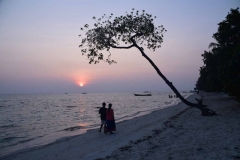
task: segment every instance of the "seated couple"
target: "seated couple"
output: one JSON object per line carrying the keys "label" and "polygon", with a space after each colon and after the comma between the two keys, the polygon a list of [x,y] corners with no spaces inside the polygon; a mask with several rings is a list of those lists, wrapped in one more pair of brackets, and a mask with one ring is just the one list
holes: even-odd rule
{"label": "seated couple", "polygon": [[112,107],[112,106],[111,102],[108,106],[108,108],[105,108],[106,104],[104,101],[102,104],[102,106],[99,110],[99,112],[101,120],[101,124],[99,132],[101,132],[102,127],[104,126],[104,132],[106,135],[109,131],[111,135],[112,134],[114,133],[111,131],[116,131],[116,127],[115,123],[114,114]]}

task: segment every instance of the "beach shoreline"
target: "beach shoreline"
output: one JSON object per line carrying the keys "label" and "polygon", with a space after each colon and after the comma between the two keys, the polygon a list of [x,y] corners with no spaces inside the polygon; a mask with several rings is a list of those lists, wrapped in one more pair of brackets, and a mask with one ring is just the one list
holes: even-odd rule
{"label": "beach shoreline", "polygon": [[[98,129],[94,129],[90,130],[85,134],[63,139],[47,145],[19,151],[15,153],[1,157],[0,159],[73,159],[125,159],[149,159],[153,158],[170,159],[188,159],[201,159],[208,154],[204,152],[200,152],[207,150],[204,148],[214,147],[210,145],[206,146],[202,144],[198,146],[198,142],[199,138],[194,139],[194,137],[199,137],[195,134],[200,132],[202,127],[202,134],[207,135],[215,133],[214,126],[212,123],[220,123],[223,121],[222,117],[228,110],[223,107],[227,105],[235,106],[234,111],[235,116],[229,116],[233,126],[231,134],[235,135],[231,141],[236,142],[230,145],[233,146],[227,154],[231,154],[227,158],[240,156],[240,136],[240,128],[236,121],[237,116],[239,116],[239,104],[224,94],[208,93],[203,93],[204,101],[209,107],[221,115],[222,116],[207,117],[203,117],[198,109],[191,108],[182,103],[161,110],[153,111],[152,113],[132,119],[117,123],[117,132],[113,135],[107,135],[98,132]],[[200,96],[195,94],[187,98],[193,103],[196,97]],[[181,155],[179,151],[183,150],[188,149],[189,154]],[[209,128],[205,132],[207,126],[202,124],[209,123],[213,129]],[[223,99],[221,103],[215,99]],[[195,150],[190,153],[192,146]],[[211,141],[211,137],[204,137],[209,139],[206,139]],[[185,146],[183,145],[189,142],[189,146]],[[216,140],[218,136],[215,136],[214,143]],[[220,158],[221,160],[221,151],[219,151]],[[221,131],[219,127],[217,131]],[[222,130],[225,128],[222,125]],[[218,157],[213,155],[213,158]],[[196,146],[192,143],[195,142]],[[217,119],[219,121],[213,121]]]}

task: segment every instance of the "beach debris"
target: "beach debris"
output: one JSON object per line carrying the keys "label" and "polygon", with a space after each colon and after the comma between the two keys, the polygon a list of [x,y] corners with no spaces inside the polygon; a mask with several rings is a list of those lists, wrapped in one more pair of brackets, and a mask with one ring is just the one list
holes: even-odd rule
{"label": "beach debris", "polygon": [[199,151],[204,150],[201,148],[202,147],[196,149]]}
{"label": "beach debris", "polygon": [[124,151],[128,151],[133,147],[131,146],[127,145],[125,146],[124,146],[120,148],[119,149],[123,152]]}
{"label": "beach debris", "polygon": [[231,156],[232,159],[240,159],[240,156]]}
{"label": "beach debris", "polygon": [[82,129],[86,127],[82,126],[74,126],[76,127],[72,127],[64,129],[66,131],[73,131],[78,129]]}
{"label": "beach debris", "polygon": [[155,132],[154,133],[154,135],[160,134],[162,132],[158,129],[155,129],[151,131]]}

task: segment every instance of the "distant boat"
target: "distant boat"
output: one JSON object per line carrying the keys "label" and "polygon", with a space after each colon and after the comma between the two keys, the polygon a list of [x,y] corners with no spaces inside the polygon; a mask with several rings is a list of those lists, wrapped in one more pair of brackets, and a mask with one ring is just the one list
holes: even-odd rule
{"label": "distant boat", "polygon": [[88,94],[85,92],[81,93],[84,94]]}
{"label": "distant boat", "polygon": [[69,93],[64,93],[67,94]]}
{"label": "distant boat", "polygon": [[134,93],[135,96],[153,96],[150,94],[136,94]]}

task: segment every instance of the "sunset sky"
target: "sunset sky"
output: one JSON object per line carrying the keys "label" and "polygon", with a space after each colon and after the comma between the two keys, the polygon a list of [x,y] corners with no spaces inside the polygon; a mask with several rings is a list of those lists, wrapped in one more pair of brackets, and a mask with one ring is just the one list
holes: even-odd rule
{"label": "sunset sky", "polygon": [[120,92],[155,91],[170,91],[169,87],[164,82],[149,63],[136,49],[122,50],[112,50],[112,59],[116,60],[117,64],[110,65],[106,63],[102,62],[96,65],[90,65],[85,57],[81,55],[79,45],[82,39],[77,36],[81,33],[80,29],[85,24],[93,25],[92,16],[100,17],[104,14],[110,15],[112,13],[116,16],[125,15],[126,12],[131,12],[132,8],[139,10],[144,10],[148,13],[157,16],[155,23],[157,26],[162,25],[167,29],[161,48],[153,52],[149,50],[144,50],[148,55],[156,64],[162,72],[175,86],[178,90],[193,90],[196,82],[199,76],[199,69],[203,64],[201,54],[208,49],[208,45],[215,40],[212,37],[213,33],[217,32],[218,23],[224,20],[231,7],[236,8],[240,6],[240,0],[125,0],[118,1],[112,0],[39,0],[0,0],[0,90],[0,94],[43,93],[102,92]]}

